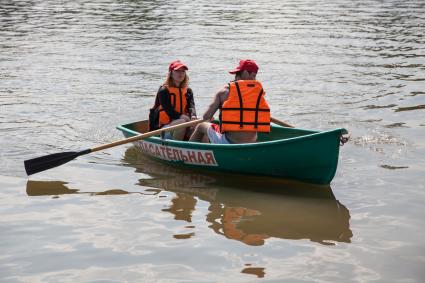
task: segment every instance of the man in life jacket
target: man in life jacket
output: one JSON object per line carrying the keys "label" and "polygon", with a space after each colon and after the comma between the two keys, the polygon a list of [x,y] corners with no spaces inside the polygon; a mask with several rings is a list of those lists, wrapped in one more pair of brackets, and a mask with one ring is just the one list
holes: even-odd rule
{"label": "man in life jacket", "polygon": [[[179,124],[190,121],[192,119],[196,119],[196,113],[193,92],[188,86],[189,78],[186,72],[189,68],[179,60],[176,60],[170,63],[166,80],[159,89],[156,97],[154,106],[150,109],[149,120],[149,129],[150,131]],[[177,140],[183,140],[188,129],[184,128],[165,133],[165,138]]]}
{"label": "man in life jacket", "polygon": [[257,141],[257,132],[270,132],[270,109],[264,97],[265,93],[260,82],[255,79],[259,68],[254,60],[241,60],[238,66],[229,74],[235,74],[235,80],[231,82],[216,93],[214,99],[203,116],[203,120],[211,120],[216,111],[220,109],[219,121],[219,125],[206,122],[198,124],[189,141],[220,144],[241,143],[252,143]]}

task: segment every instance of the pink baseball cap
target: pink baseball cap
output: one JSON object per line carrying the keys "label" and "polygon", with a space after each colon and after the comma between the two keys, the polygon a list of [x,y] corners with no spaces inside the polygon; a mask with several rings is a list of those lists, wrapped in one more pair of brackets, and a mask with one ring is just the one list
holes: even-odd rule
{"label": "pink baseball cap", "polygon": [[233,70],[228,73],[233,74],[245,70],[249,72],[253,72],[257,73],[259,68],[255,61],[253,60],[249,60],[240,60],[239,65]]}
{"label": "pink baseball cap", "polygon": [[169,66],[169,71],[176,70],[188,70],[188,67],[183,63],[179,60],[174,60],[176,61],[172,61]]}

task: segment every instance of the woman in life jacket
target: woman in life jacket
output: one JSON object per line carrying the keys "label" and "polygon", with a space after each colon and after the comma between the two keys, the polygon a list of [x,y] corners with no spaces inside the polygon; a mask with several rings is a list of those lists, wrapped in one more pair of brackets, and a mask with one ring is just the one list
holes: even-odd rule
{"label": "woman in life jacket", "polygon": [[264,97],[265,93],[260,82],[255,79],[259,68],[254,60],[241,60],[236,68],[228,73],[235,75],[235,80],[231,82],[218,91],[214,97],[214,99],[203,116],[203,120],[210,120],[218,109],[220,110],[219,121],[219,125],[206,122],[198,124],[194,132],[190,138],[191,142],[202,142],[218,144],[245,143],[252,143],[257,141],[257,132],[270,132],[270,109]]}
{"label": "woman in life jacket", "polygon": [[[149,129],[150,131],[161,128],[175,125],[190,121],[192,119],[196,119],[196,113],[193,92],[188,86],[189,78],[186,72],[189,68],[179,60],[176,60],[170,63],[166,80],[158,90],[154,107],[150,109],[149,120]],[[165,133],[165,138],[177,140],[184,140],[188,129],[184,128]]]}

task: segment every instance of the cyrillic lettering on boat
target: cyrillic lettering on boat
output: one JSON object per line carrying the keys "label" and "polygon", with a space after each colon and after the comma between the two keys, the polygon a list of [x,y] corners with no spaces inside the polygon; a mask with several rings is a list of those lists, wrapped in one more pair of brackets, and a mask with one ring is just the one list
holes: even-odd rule
{"label": "cyrillic lettering on boat", "polygon": [[145,141],[139,141],[135,144],[140,150],[147,154],[164,160],[178,162],[182,162],[186,164],[200,165],[207,166],[218,166],[218,165],[215,159],[213,151],[207,150],[201,150],[187,149],[161,145]]}

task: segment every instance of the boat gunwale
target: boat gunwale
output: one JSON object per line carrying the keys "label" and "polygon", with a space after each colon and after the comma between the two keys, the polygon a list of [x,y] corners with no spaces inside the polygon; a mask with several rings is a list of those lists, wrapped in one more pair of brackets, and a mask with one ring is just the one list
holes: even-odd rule
{"label": "boat gunwale", "polygon": [[[310,134],[294,137],[274,140],[268,141],[262,141],[253,143],[237,144],[215,144],[195,142],[184,141],[180,141],[169,139],[162,140],[160,137],[154,136],[142,140],[149,140],[158,141],[161,143],[168,143],[172,146],[181,147],[181,145],[194,145],[201,148],[218,148],[222,149],[237,148],[256,148],[279,144],[290,143],[296,142],[300,140],[307,140],[316,138],[318,136],[336,132],[340,132],[340,134],[344,134],[348,131],[344,128],[338,128],[330,130],[324,131],[318,131],[308,130],[297,128],[287,128],[285,127],[272,125],[272,128],[284,128],[291,131],[294,130],[298,130],[311,132]],[[126,128],[125,125],[129,125],[137,122],[132,122],[134,123],[130,123],[118,126],[116,128],[122,131],[130,133],[135,135],[139,135],[142,133]]]}

